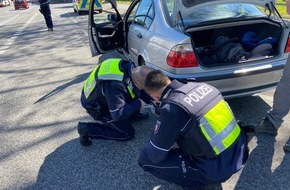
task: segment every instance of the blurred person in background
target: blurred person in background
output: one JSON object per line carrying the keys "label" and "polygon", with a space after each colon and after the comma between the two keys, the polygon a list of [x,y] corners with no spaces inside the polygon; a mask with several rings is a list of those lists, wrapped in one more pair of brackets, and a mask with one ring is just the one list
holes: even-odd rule
{"label": "blurred person in background", "polygon": [[40,5],[40,9],[39,10],[44,17],[46,25],[47,25],[48,31],[53,31],[53,24],[51,14],[50,6],[49,3],[50,5],[50,0],[38,0],[38,1]]}

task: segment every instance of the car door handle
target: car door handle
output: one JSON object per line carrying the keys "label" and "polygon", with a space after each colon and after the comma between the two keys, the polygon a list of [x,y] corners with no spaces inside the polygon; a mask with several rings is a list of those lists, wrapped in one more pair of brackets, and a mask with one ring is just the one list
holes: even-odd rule
{"label": "car door handle", "polygon": [[140,33],[138,33],[137,36],[138,38],[142,38],[142,34]]}

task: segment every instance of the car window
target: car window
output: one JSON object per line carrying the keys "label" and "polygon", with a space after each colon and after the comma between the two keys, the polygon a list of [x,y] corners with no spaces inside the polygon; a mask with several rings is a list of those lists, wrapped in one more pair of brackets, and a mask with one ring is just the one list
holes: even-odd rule
{"label": "car window", "polygon": [[134,7],[130,13],[129,16],[127,20],[127,22],[132,23],[134,22],[135,16],[137,12],[137,8],[139,7],[140,2],[138,2]]}
{"label": "car window", "polygon": [[112,8],[111,3],[110,3],[107,1],[103,1],[101,5],[101,7],[99,7],[100,5],[98,1],[100,0],[94,0],[95,4],[94,2],[94,11],[95,9],[94,14],[95,12],[93,19],[94,17],[94,21],[97,25],[97,23],[104,23],[109,22],[108,17],[109,14],[117,14],[116,11]]}
{"label": "car window", "polygon": [[248,18],[263,17],[267,16],[262,10],[261,8],[252,4],[238,3],[224,3],[226,4],[221,4],[203,7],[182,15],[185,22],[185,23],[190,22],[192,23],[190,24],[196,24],[209,21],[212,22],[218,20],[231,19]]}
{"label": "car window", "polygon": [[134,20],[134,24],[135,24],[139,25],[148,29],[150,26],[152,22],[154,15],[153,5],[151,0],[150,1],[146,0],[143,0],[138,7]]}
{"label": "car window", "polygon": [[174,8],[174,0],[165,0],[165,4],[167,9],[169,13],[172,13]]}

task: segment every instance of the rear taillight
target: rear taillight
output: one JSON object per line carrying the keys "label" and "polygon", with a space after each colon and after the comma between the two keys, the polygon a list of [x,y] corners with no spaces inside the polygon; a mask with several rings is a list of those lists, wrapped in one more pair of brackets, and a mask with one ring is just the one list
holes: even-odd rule
{"label": "rear taillight", "polygon": [[173,47],[167,56],[166,61],[168,65],[177,68],[192,67],[196,67],[198,66],[198,62],[196,58],[196,56],[190,44],[186,45],[178,45]]}
{"label": "rear taillight", "polygon": [[284,51],[285,53],[289,53],[290,51],[290,37],[288,37],[287,43]]}

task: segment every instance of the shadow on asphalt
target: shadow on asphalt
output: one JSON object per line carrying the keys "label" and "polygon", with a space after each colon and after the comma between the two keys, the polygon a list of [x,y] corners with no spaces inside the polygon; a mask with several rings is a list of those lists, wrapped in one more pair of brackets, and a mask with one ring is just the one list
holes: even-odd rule
{"label": "shadow on asphalt", "polygon": [[[31,189],[44,189],[48,187],[51,189],[93,189],[102,190],[131,189],[146,190],[150,189],[167,190],[179,190],[180,187],[155,178],[142,170],[137,164],[137,160],[140,149],[144,146],[148,139],[155,122],[154,116],[150,113],[150,119],[142,121],[133,122],[133,126],[135,126],[136,134],[134,139],[130,141],[124,142],[101,140],[94,140],[92,146],[88,147],[83,147],[79,144],[78,139],[71,140],[58,148],[46,157],[39,171],[36,184]],[[257,138],[257,145],[251,152],[248,162],[241,172],[240,176],[234,190],[261,189],[287,189],[289,182],[287,183],[288,177],[286,169],[290,164],[290,157],[285,156],[280,166],[277,166],[274,171],[271,170],[274,148],[275,138],[260,134]],[[240,109],[249,108],[249,116],[257,113],[256,116],[262,115],[270,107],[259,97],[254,96],[243,98],[228,100],[237,116]],[[253,136],[250,139],[255,140]],[[101,58],[106,60],[106,57]]]}
{"label": "shadow on asphalt", "polygon": [[[72,80],[62,85],[57,87],[53,90],[47,94],[38,99],[34,104],[41,102],[47,99],[48,98],[49,98],[58,93],[61,91],[66,89],[72,85],[73,85],[83,82],[88,77],[90,73],[85,73],[77,76]],[[79,92],[80,94],[82,93],[80,92]]]}
{"label": "shadow on asphalt", "polygon": [[149,136],[151,129],[148,124],[149,121],[151,127],[153,124],[153,118],[151,118],[146,125],[140,126],[140,122],[133,123],[136,131],[136,135],[134,139],[130,141],[124,142],[101,140],[94,140],[92,146],[88,147],[82,147],[77,139],[72,140],[62,145],[46,157],[39,171],[36,184],[28,189],[84,189],[107,190],[127,189],[146,190],[150,189],[167,190],[179,190],[179,187],[159,180],[144,172],[137,163],[137,158],[140,150],[147,140]]}
{"label": "shadow on asphalt", "polygon": [[[53,90],[41,97],[36,101],[33,103],[35,104],[43,101],[49,98],[50,98],[60,92],[66,89],[71,86],[76,84],[81,83],[86,80],[89,75],[91,71],[89,71],[89,72],[81,74],[82,75],[75,76],[75,78],[70,81],[63,84],[59,86],[58,86]],[[112,52],[112,53],[99,56],[99,60],[95,63],[97,64],[107,59],[116,57],[117,59],[119,56],[116,52]],[[81,90],[79,93],[81,94]],[[1,70],[0,72],[1,74]]]}
{"label": "shadow on asphalt", "polygon": [[[239,179],[234,189],[237,190],[242,190],[265,189],[278,190],[285,189],[289,189],[290,182],[289,179],[289,175],[290,155],[285,154],[281,163],[279,166],[273,166],[272,162],[274,162],[273,158],[275,151],[275,138],[268,135],[259,134],[256,139],[257,143],[256,149],[255,147],[250,154],[249,160],[245,166],[242,171]],[[283,144],[279,144],[279,148],[282,148]]]}
{"label": "shadow on asphalt", "polygon": [[[257,123],[264,117],[265,117],[267,111],[271,108],[261,97],[257,96],[247,96],[245,97],[236,98],[232,99],[228,99],[226,100],[231,108],[236,118],[237,119],[242,121],[246,123]],[[239,113],[243,113],[242,115]]]}
{"label": "shadow on asphalt", "polygon": [[[280,163],[280,161],[273,160],[275,154],[284,154],[280,152],[283,146],[282,142],[276,142],[275,137],[264,134],[258,134],[257,136],[251,135],[249,137],[250,154],[249,159],[247,163],[241,172],[238,181],[235,186],[234,190],[242,190],[265,189],[277,190],[284,189],[289,189],[290,184],[289,175],[290,158],[290,154],[285,154],[282,161],[279,166],[272,165],[276,163]],[[234,113],[236,118],[247,123],[251,123],[256,124],[261,121],[271,107],[259,96],[249,96],[245,97],[227,100]],[[238,114],[243,109],[243,115],[242,117]]]}

